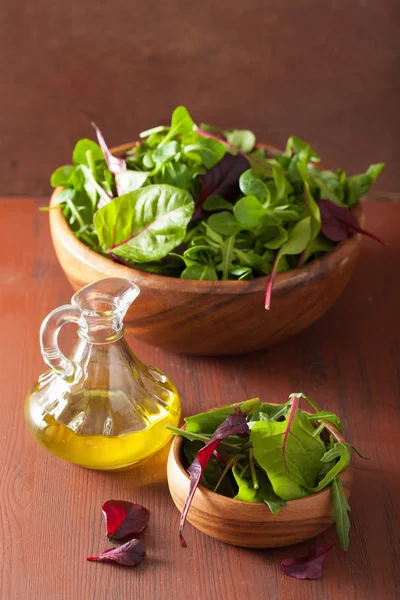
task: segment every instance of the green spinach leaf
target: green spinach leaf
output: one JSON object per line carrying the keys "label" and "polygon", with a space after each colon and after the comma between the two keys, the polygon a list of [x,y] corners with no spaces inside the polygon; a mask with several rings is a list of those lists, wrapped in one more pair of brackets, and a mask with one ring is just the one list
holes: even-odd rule
{"label": "green spinach leaf", "polygon": [[259,502],[263,501],[261,496],[258,492],[258,490],[254,489],[250,473],[250,469],[248,468],[245,470],[237,464],[235,464],[232,469],[232,472],[238,487],[238,492],[235,496],[234,499],[252,503]]}
{"label": "green spinach leaf", "polygon": [[87,139],[81,139],[76,143],[73,153],[73,161],[75,165],[84,164],[82,165],[90,166],[88,162],[87,153],[89,151],[91,152],[94,161],[104,161],[104,156],[102,151],[99,145],[95,142],[91,140]]}
{"label": "green spinach leaf", "polygon": [[194,203],[189,193],[183,190],[164,184],[147,186],[115,199],[95,213],[94,224],[101,244],[104,250],[111,251],[118,256],[134,262],[147,262],[161,259],[182,242],[185,236],[186,228],[194,211]]}
{"label": "green spinach leaf", "polygon": [[271,484],[266,474],[262,469],[256,468],[257,478],[259,485],[258,496],[260,496],[263,502],[267,504],[273,514],[275,515],[279,513],[281,506],[286,506],[287,503],[275,493]]}
{"label": "green spinach leaf", "polygon": [[141,188],[147,180],[149,176],[149,172],[141,171],[126,170],[119,173],[115,175],[115,179],[119,197],[137,189]]}
{"label": "green spinach leaf", "polygon": [[303,497],[309,494],[308,490],[314,486],[321,467],[321,459],[325,452],[324,445],[321,440],[313,436],[314,429],[301,411],[297,410],[298,400],[294,399],[289,415],[283,422],[275,421],[260,421],[255,423],[251,429],[250,438],[253,445],[255,459],[267,474],[275,493],[284,500],[292,500]]}
{"label": "green spinach leaf", "polygon": [[71,176],[74,171],[75,167],[72,165],[65,165],[56,169],[51,176],[50,181],[52,187],[54,188],[59,186],[66,187],[69,185]]}

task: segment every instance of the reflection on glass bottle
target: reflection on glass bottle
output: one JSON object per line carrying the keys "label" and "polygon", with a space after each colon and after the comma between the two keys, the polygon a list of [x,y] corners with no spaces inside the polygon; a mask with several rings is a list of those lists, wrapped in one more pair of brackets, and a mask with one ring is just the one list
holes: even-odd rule
{"label": "reflection on glass bottle", "polygon": [[[40,335],[43,358],[51,370],[42,375],[28,394],[25,411],[28,427],[38,441],[55,455],[85,467],[104,470],[125,468],[152,455],[170,439],[170,433],[164,428],[166,424],[177,425],[180,417],[180,403],[178,394],[172,382],[158,369],[144,365],[131,351],[123,336],[123,319],[128,308],[139,293],[139,288],[128,280],[110,277],[88,285],[73,296],[71,305],[63,306],[50,313],[42,325]],[[60,351],[57,344],[58,332],[63,325],[74,321],[78,326],[79,339],[69,360]]]}

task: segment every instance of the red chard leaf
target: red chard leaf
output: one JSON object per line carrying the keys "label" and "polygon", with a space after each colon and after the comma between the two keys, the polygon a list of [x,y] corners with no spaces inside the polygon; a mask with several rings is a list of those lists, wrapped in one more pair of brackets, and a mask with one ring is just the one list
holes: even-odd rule
{"label": "red chard leaf", "polygon": [[334,540],[333,542],[324,547],[316,548],[312,548],[307,556],[299,558],[288,558],[283,560],[281,564],[281,571],[287,575],[296,579],[320,579],[322,576],[322,569],[324,561],[328,552],[332,549],[335,544]]}
{"label": "red chard leaf", "polygon": [[216,450],[214,450],[213,454],[215,457],[226,465],[227,464],[227,460]]}
{"label": "red chard leaf", "polygon": [[272,270],[269,276],[269,277],[266,290],[265,305],[265,309],[268,310],[270,309],[272,289],[277,269],[278,264],[281,257],[281,253],[279,251],[276,256],[274,261]]}
{"label": "red chard leaf", "polygon": [[146,556],[146,549],[144,543],[136,539],[133,539],[118,547],[109,549],[98,555],[88,557],[87,560],[90,561],[114,562],[124,566],[136,566],[142,563]]}
{"label": "red chard leaf", "polygon": [[105,158],[108,168],[111,173],[115,175],[122,172],[127,170],[127,166],[125,161],[123,158],[119,158],[112,155],[108,147],[100,130],[95,123],[92,122],[92,125],[96,131],[97,138],[100,146]]}
{"label": "red chard leaf", "polygon": [[117,500],[109,500],[103,504],[102,509],[106,523],[107,535],[110,540],[120,540],[139,533],[145,529],[149,519],[149,511],[144,507],[138,504],[133,504],[132,502]]}
{"label": "red chard leaf", "polygon": [[180,522],[179,531],[181,545],[184,549],[187,546],[183,536],[183,531],[188,511],[204,471],[209,461],[213,455],[220,442],[227,437],[231,435],[239,435],[244,437],[249,435],[249,430],[246,419],[247,415],[243,413],[239,414],[234,414],[229,416],[221,423],[205,446],[199,450],[194,460],[188,469],[190,477],[190,482],[189,493],[182,511]]}
{"label": "red chard leaf", "polygon": [[240,175],[250,167],[249,163],[246,158],[239,154],[234,155],[227,153],[218,163],[201,177],[202,181],[200,192],[195,202],[195,211],[193,219],[197,219],[202,216],[202,207],[206,199],[211,195],[218,195],[231,202],[235,201],[240,194],[239,183]]}
{"label": "red chard leaf", "polygon": [[386,246],[386,242],[379,237],[362,229],[349,209],[341,207],[329,200],[319,200],[318,205],[320,209],[321,221],[321,230],[324,235],[332,241],[337,242],[341,241],[349,237],[356,232],[371,238],[381,244]]}

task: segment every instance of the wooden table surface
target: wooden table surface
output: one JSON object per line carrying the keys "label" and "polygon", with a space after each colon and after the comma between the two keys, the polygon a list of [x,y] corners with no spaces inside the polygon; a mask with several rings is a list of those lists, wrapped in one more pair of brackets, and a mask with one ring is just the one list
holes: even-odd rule
{"label": "wooden table surface", "polygon": [[[348,437],[372,460],[367,462],[355,457],[355,482],[352,500],[350,549],[346,554],[336,546],[325,562],[322,581],[297,581],[279,573],[281,559],[306,553],[310,543],[285,549],[256,551],[230,547],[198,533],[188,524],[186,530],[187,550],[180,549],[177,532],[178,515],[167,490],[165,467],[167,452],[129,472],[106,473],[84,470],[57,459],[37,445],[24,425],[23,409],[26,392],[44,368],[38,344],[39,325],[50,310],[70,300],[71,290],[55,258],[50,241],[47,215],[37,211],[40,201],[27,198],[3,198],[0,202],[1,225],[0,248],[1,274],[0,417],[0,600],[125,600],[213,600],[217,598],[235,600],[333,600],[399,600],[400,594],[400,416],[399,372],[400,320],[399,316],[400,204],[384,201],[370,202],[367,207],[367,225],[390,243],[386,249],[365,239],[361,259],[351,284],[328,314],[306,332],[270,350],[246,356],[212,359],[170,355],[130,340],[133,349],[143,361],[150,361],[169,374],[180,390],[184,415],[214,406],[259,395],[265,401],[283,402],[292,391],[304,391],[324,407],[342,415]],[[151,509],[151,521],[142,538],[148,548],[148,560],[136,570],[86,561],[87,556],[108,548],[100,505],[109,498],[138,501]],[[332,527],[318,540],[325,543],[335,535]]]}

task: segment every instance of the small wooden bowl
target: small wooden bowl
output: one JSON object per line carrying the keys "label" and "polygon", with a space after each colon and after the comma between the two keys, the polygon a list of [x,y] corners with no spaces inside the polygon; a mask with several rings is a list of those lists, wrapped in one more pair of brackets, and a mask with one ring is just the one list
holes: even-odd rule
{"label": "small wooden bowl", "polygon": [[[352,276],[359,255],[361,235],[357,234],[340,243],[329,253],[305,266],[277,275],[273,287],[271,309],[267,312],[264,307],[265,293],[268,277],[261,277],[247,281],[208,281],[186,280],[152,274],[119,264],[94,252],[76,238],[64,217],[61,209],[54,208],[49,211],[51,235],[58,260],[74,290],[102,278],[111,277],[124,277],[136,283],[142,292],[129,310],[125,318],[125,329],[139,340],[175,353],[202,355],[217,355],[236,354],[263,349],[288,338],[310,326],[328,310],[342,292]],[[132,147],[132,143],[112,149],[115,154],[120,154]],[[363,224],[362,210],[359,204],[354,211],[356,218]],[[56,207],[56,197],[61,188],[52,193],[51,206]],[[274,152],[271,147],[262,145]]]}
{"label": "small wooden bowl", "polygon": [[[195,493],[187,518],[192,525],[204,533],[218,540],[232,545],[251,548],[269,548],[292,545],[315,537],[328,528],[333,522],[333,505],[330,486],[320,492],[301,499],[290,501],[280,511],[277,515],[273,515],[266,504],[260,503],[249,503],[225,497],[200,486]],[[189,492],[189,477],[182,463],[182,450],[183,438],[175,437],[169,453],[167,469],[168,483],[171,496],[177,508],[181,512]],[[339,476],[347,501],[351,494],[353,479],[353,469],[351,463]],[[338,442],[344,441],[339,432],[327,422],[326,426]]]}

